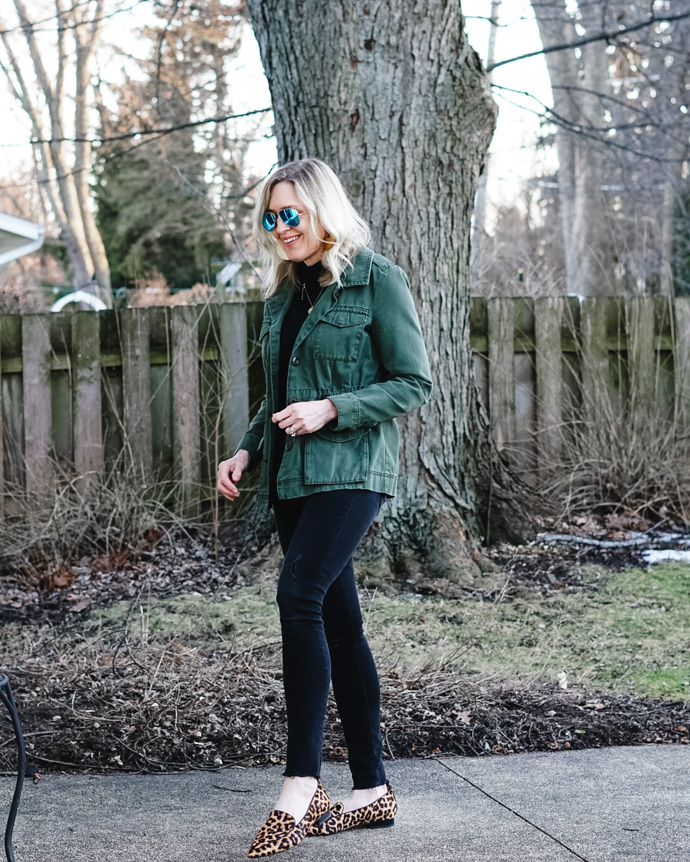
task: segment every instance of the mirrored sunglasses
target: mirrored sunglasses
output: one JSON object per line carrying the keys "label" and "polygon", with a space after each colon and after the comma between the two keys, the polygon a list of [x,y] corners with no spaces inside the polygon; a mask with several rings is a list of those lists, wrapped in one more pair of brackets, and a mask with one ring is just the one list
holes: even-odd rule
{"label": "mirrored sunglasses", "polygon": [[294,208],[291,207],[280,210],[277,214],[268,210],[263,214],[262,221],[263,226],[268,232],[273,231],[277,223],[277,217],[279,217],[283,223],[289,227],[295,227],[299,225],[300,221],[300,213]]}

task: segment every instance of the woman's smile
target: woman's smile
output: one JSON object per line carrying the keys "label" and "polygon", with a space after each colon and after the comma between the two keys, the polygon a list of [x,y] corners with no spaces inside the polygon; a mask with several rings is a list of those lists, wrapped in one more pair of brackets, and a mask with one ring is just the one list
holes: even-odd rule
{"label": "woman's smile", "polygon": [[317,237],[313,237],[310,228],[310,216],[304,204],[297,195],[294,184],[287,181],[283,181],[276,184],[272,190],[268,209],[276,214],[286,208],[295,208],[300,214],[300,221],[298,226],[292,226],[286,225],[281,218],[277,218],[275,229],[275,235],[288,259],[294,262],[302,261],[309,265],[316,263],[323,255],[323,245],[320,238],[325,235],[325,231],[319,222],[314,226]]}

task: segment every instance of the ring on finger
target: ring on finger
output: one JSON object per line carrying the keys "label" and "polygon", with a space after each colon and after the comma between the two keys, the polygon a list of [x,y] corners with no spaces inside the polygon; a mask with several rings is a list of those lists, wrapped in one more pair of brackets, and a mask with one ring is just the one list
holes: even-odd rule
{"label": "ring on finger", "polygon": [[296,432],[297,433],[293,426],[290,426],[288,429],[288,434],[292,437],[296,436]]}

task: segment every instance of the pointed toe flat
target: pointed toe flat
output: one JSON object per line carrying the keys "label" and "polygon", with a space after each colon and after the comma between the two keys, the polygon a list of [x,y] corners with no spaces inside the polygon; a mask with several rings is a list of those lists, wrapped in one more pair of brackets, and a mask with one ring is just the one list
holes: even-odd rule
{"label": "pointed toe flat", "polygon": [[314,823],[329,810],[331,802],[319,778],[317,787],[304,817],[297,823],[291,814],[275,809],[271,811],[266,821],[257,834],[247,854],[248,858],[258,858],[276,854],[288,850],[302,842],[309,832]]}
{"label": "pointed toe flat", "polygon": [[339,802],[313,822],[309,830],[309,835],[316,836],[330,835],[356,828],[383,828],[393,826],[398,807],[395,794],[387,781],[387,792],[374,802],[360,808],[347,812],[343,811],[343,804]]}

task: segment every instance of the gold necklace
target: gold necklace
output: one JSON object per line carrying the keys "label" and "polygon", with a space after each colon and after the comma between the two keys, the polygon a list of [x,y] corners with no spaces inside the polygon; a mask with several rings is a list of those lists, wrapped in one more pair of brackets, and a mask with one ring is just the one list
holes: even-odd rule
{"label": "gold necklace", "polygon": [[310,315],[313,310],[315,305],[324,293],[326,286],[322,286],[320,291],[315,301],[312,304],[311,298],[308,291],[307,286],[305,282],[301,282],[301,293],[300,298],[303,303],[305,292],[307,297],[310,307],[307,312]]}

